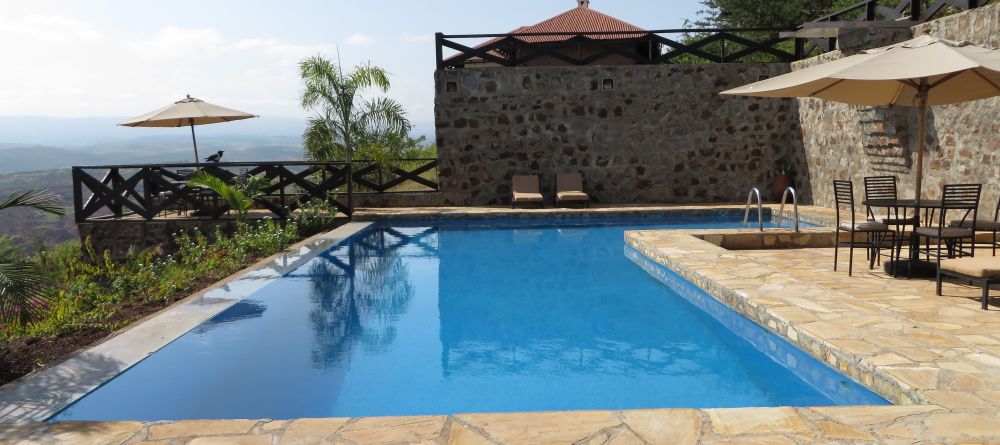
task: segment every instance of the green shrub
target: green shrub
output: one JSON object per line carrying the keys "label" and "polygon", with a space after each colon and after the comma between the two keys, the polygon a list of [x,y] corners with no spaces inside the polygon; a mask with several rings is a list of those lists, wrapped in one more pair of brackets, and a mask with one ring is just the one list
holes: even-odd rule
{"label": "green shrub", "polygon": [[120,315],[124,306],[160,305],[184,296],[195,289],[234,273],[255,259],[275,254],[300,239],[299,230],[294,221],[283,225],[267,219],[256,223],[240,223],[232,236],[224,236],[218,229],[211,238],[199,231],[175,234],[176,251],[166,255],[156,248],[130,252],[126,260],[114,261],[107,252],[97,254],[89,241],[62,243],[37,256],[34,261],[43,274],[55,283],[49,302],[36,319],[29,323],[0,326],[0,341],[22,336],[47,337],[84,329],[96,328],[111,331],[134,321]]}
{"label": "green shrub", "polygon": [[314,200],[301,206],[292,216],[291,221],[298,229],[299,236],[307,237],[333,227],[337,213],[337,208],[327,200]]}

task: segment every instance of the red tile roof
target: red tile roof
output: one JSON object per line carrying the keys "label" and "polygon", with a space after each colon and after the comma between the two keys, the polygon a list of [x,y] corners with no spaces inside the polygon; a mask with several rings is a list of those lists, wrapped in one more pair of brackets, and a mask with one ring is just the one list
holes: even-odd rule
{"label": "red tile roof", "polygon": [[[607,34],[585,35],[585,37],[596,40],[635,39],[648,35],[647,31],[629,23],[592,9],[587,6],[579,6],[534,25],[519,27],[507,34],[538,33],[572,33],[593,32],[619,32],[623,34]],[[514,38],[531,43],[540,43],[566,41],[576,35],[551,35],[549,36],[517,36]],[[476,45],[475,48],[481,48],[504,38],[496,37]],[[497,51],[489,51],[493,55],[499,57],[505,57]],[[459,56],[455,55],[448,58],[450,60]],[[481,59],[475,56],[472,61]]]}
{"label": "red tile roof", "polygon": [[[587,35],[586,37],[593,39],[621,39],[638,38],[648,34],[645,30],[636,26],[605,14],[585,6],[579,6],[535,25],[520,28],[510,33],[571,33],[594,32],[620,32],[624,34],[600,35]],[[525,36],[517,38],[533,43],[544,42],[551,42],[567,40],[574,36]]]}

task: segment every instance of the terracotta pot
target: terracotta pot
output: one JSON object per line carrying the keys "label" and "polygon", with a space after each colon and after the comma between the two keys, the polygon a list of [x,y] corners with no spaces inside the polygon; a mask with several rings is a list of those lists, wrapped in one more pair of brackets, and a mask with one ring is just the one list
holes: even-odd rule
{"label": "terracotta pot", "polygon": [[792,179],[787,175],[779,175],[775,177],[771,186],[772,196],[773,201],[780,201],[782,194],[786,188],[792,185]]}

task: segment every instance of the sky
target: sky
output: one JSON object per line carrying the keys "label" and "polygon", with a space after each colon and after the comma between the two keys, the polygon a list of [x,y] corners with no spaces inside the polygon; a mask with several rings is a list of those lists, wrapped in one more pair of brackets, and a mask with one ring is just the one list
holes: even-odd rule
{"label": "sky", "polygon": [[[300,83],[296,62],[307,56],[319,54],[340,59],[346,67],[369,61],[390,71],[392,86],[389,95],[403,104],[415,124],[426,126],[433,122],[434,34],[501,33],[554,16],[577,5],[575,0],[418,0],[345,1],[341,0],[236,1],[214,0],[155,2],[118,0],[26,1],[5,1],[0,13],[0,121],[19,116],[41,116],[65,118],[136,116],[183,98],[185,94],[282,122],[302,120],[307,114],[299,105]],[[678,28],[701,9],[698,0],[593,0],[590,7],[648,29]],[[261,125],[248,122],[237,128]],[[0,143],[5,139],[0,124]]]}

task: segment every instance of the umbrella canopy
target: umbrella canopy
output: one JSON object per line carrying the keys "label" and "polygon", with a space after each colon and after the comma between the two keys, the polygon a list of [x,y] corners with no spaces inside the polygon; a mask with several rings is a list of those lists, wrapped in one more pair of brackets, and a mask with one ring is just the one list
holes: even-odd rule
{"label": "umbrella canopy", "polygon": [[907,106],[918,107],[920,112],[920,125],[916,179],[916,195],[920,198],[921,188],[926,112],[928,106],[950,104],[987,98],[1000,95],[1000,51],[940,39],[925,35],[893,45],[869,50],[865,52],[726,91],[720,94],[768,97],[815,97],[861,106]]}
{"label": "umbrella canopy", "polygon": [[129,119],[118,125],[133,127],[175,127],[190,126],[195,150],[195,163],[200,162],[197,150],[197,144],[194,132],[194,126],[253,118],[258,116],[248,113],[208,103],[188,95],[186,98],[146,114]]}

